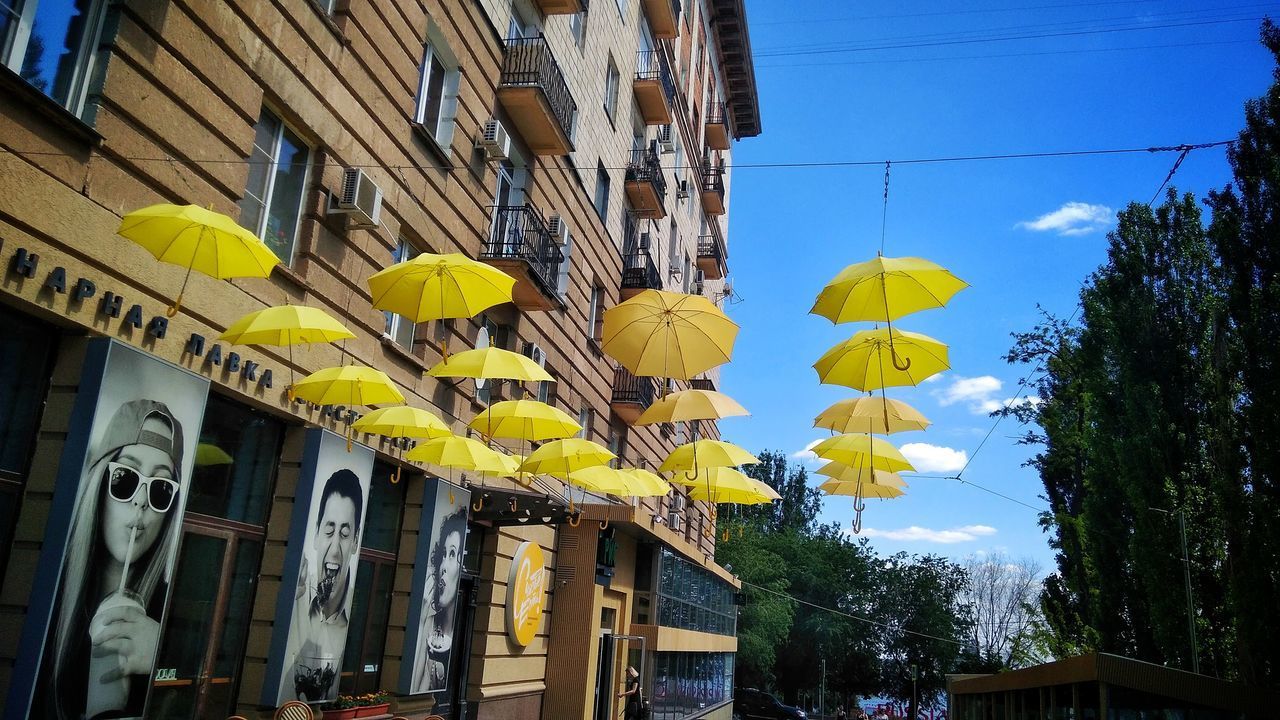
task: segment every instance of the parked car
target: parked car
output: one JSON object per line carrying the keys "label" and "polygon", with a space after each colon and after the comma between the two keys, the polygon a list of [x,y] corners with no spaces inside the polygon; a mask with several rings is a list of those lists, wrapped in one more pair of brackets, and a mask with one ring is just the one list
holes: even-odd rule
{"label": "parked car", "polygon": [[751,688],[736,688],[734,694],[734,711],[733,715],[735,720],[806,720],[807,716],[805,712],[799,708],[783,704],[776,697],[769,693]]}

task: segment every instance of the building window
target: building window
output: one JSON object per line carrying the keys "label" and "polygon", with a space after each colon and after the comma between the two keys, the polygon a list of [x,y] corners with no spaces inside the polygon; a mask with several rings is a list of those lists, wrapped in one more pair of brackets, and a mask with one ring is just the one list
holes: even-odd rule
{"label": "building window", "polygon": [[729,636],[736,635],[737,608],[734,602],[735,591],[733,586],[701,567],[684,559],[664,548],[661,553],[659,570],[657,574],[657,624],[661,626]]}
{"label": "building window", "polygon": [[460,78],[459,64],[433,24],[429,30],[425,44],[414,121],[430,139],[447,152],[451,143],[457,106],[457,97]]}
{"label": "building window", "polygon": [[107,51],[99,52],[100,39],[108,4],[107,0],[0,0],[0,60],[28,83],[77,116],[83,116],[90,85],[107,55]]}
{"label": "building window", "polygon": [[[477,348],[489,346],[505,349],[508,341],[508,327],[498,323],[486,315],[482,315],[479,320],[482,334],[478,336]],[[498,381],[491,379],[483,382],[477,389],[475,397],[476,401],[487,406],[493,399],[495,386]],[[479,337],[485,338],[484,342],[479,342]]]}
{"label": "building window", "polygon": [[588,20],[588,11],[584,10],[570,16],[570,31],[576,46],[581,50],[585,49],[586,33],[586,28]]}
{"label": "building window", "polygon": [[[395,313],[384,311],[385,318],[384,335],[406,349],[412,351],[414,343],[416,324],[407,318]],[[418,255],[419,251],[414,246],[401,238],[397,243],[396,247],[392,254],[392,260],[393,264],[409,260]]]}
{"label": "building window", "polygon": [[553,391],[554,381],[540,381],[538,385],[537,394],[537,401],[547,404],[554,404],[554,396]]}
{"label": "building window", "polygon": [[356,586],[353,596],[339,689],[342,694],[362,694],[377,691],[379,687],[392,595],[404,502],[404,483],[392,484],[395,467],[375,461],[370,488],[366,525],[362,538],[357,576],[362,579]]}
{"label": "building window", "polygon": [[264,107],[255,129],[254,147],[250,158],[248,181],[244,197],[240,201],[240,224],[257,234],[286,266],[290,264],[298,235],[310,162],[310,148],[271,111]]}
{"label": "building window", "polygon": [[277,419],[216,394],[210,394],[198,441],[212,461],[203,462],[197,457],[190,484],[190,494],[184,518],[181,548],[174,572],[173,587],[155,667],[173,670],[171,680],[158,682],[152,686],[149,707],[163,717],[225,717],[234,713],[265,538],[265,532],[285,428]]}
{"label": "building window", "polygon": [[610,56],[607,69],[603,107],[606,114],[611,123],[614,122],[618,104],[620,76],[619,71],[611,56]]}
{"label": "building window", "polygon": [[594,199],[594,207],[598,216],[602,222],[607,222],[608,209],[610,189],[610,178],[602,162],[598,161],[596,185]]}
{"label": "building window", "polygon": [[592,286],[590,299],[587,330],[589,339],[598,342],[602,339],[605,294],[603,286],[596,284]]}
{"label": "building window", "polygon": [[564,245],[560,246],[561,259],[558,265],[557,274],[557,293],[562,299],[566,296],[570,288],[570,271],[572,264],[571,260],[574,247],[574,237],[570,234],[567,238]]}
{"label": "building window", "polygon": [[324,14],[329,15],[333,13],[336,2],[336,0],[313,0],[314,3]]}
{"label": "building window", "polygon": [[651,716],[668,720],[679,720],[701,714],[705,709],[733,699],[734,653],[714,652],[658,652],[653,654],[653,671],[651,683]]}
{"label": "building window", "polygon": [[577,437],[590,440],[593,437],[594,411],[590,408],[586,406],[581,406],[579,411],[577,420],[582,429]]}

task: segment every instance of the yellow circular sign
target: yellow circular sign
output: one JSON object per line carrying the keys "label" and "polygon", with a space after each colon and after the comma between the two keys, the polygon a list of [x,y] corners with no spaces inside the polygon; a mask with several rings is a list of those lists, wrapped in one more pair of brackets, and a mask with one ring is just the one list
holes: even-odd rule
{"label": "yellow circular sign", "polygon": [[519,545],[513,558],[508,580],[505,617],[509,638],[520,647],[528,646],[536,634],[545,603],[545,559],[541,548],[537,543],[526,541]]}

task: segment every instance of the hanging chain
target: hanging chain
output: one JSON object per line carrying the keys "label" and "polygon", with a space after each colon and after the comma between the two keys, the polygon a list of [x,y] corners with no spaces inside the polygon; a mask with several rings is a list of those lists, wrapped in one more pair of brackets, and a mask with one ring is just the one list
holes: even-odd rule
{"label": "hanging chain", "polygon": [[1182,150],[1169,172],[1149,203],[1149,207],[1157,200],[1164,189],[1172,179],[1181,165],[1188,155],[1191,150],[1196,149],[1194,146],[1186,145],[1176,147],[1175,149]]}
{"label": "hanging chain", "polygon": [[889,194],[890,173],[891,161],[885,161],[885,167],[882,214],[881,243],[880,250],[880,254],[883,255],[885,242],[885,233],[887,214],[887,206]]}

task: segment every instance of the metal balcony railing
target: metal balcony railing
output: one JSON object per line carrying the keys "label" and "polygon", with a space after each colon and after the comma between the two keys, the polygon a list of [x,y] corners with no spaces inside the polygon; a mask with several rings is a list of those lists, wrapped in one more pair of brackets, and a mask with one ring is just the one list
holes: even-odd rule
{"label": "metal balcony railing", "polygon": [[703,192],[716,192],[723,197],[725,192],[724,179],[724,167],[707,163],[702,169],[700,173],[701,185]]}
{"label": "metal balcony railing", "polygon": [[560,269],[563,253],[559,245],[555,243],[541,215],[531,206],[495,206],[492,231],[482,250],[480,259],[516,259],[524,261],[545,294],[552,297],[557,296]]}
{"label": "metal balcony railing", "polygon": [[620,366],[615,371],[612,399],[612,403],[633,404],[646,408],[652,405],[657,396],[657,387],[653,378],[647,377],[636,377],[624,367]]}
{"label": "metal balcony railing", "polygon": [[724,255],[718,239],[715,235],[708,234],[699,236],[697,246],[697,253],[699,258],[712,258],[718,262],[722,260]]}
{"label": "metal balcony railing", "polygon": [[663,286],[661,276],[651,255],[647,249],[637,248],[624,254],[623,261],[622,289],[652,289],[661,290]]}
{"label": "metal balcony railing", "polygon": [[661,51],[655,50],[637,52],[637,69],[635,79],[639,81],[646,80],[658,80],[662,86],[663,92],[669,106],[673,105],[676,92],[675,82],[664,55]]}
{"label": "metal balcony railing", "polygon": [[693,389],[700,390],[715,391],[716,389],[714,382],[708,377],[698,377],[690,380],[690,388]]}
{"label": "metal balcony railing", "polygon": [[665,196],[666,182],[661,167],[660,158],[655,141],[646,149],[632,149],[631,159],[628,165],[625,178],[626,182],[647,182],[652,184],[656,193],[660,199]]}
{"label": "metal balcony railing", "polygon": [[706,114],[706,124],[711,125],[722,125],[726,123],[726,110],[724,102],[712,101],[708,103]]}
{"label": "metal balcony railing", "polygon": [[541,88],[561,128],[567,137],[570,133],[572,120],[576,105],[562,73],[544,37],[528,38],[508,38],[500,79],[500,87],[536,87]]}

